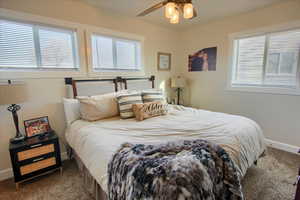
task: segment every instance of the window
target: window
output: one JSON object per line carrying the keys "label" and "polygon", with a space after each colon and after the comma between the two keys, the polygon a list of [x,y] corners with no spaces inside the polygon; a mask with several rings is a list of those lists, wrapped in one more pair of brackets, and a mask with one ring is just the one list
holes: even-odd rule
{"label": "window", "polygon": [[231,84],[233,86],[250,86],[274,88],[299,88],[299,71],[300,37],[300,29],[283,32],[276,32],[257,36],[234,39],[234,55],[233,70]]}
{"label": "window", "polygon": [[0,19],[0,69],[10,70],[14,69],[15,70],[21,69],[22,70],[45,70],[49,69],[53,70],[58,69],[58,70],[65,69],[78,69],[79,67],[78,54],[76,46],[76,32],[72,30],[41,26],[39,25],[22,23]]}
{"label": "window", "polygon": [[104,36],[98,35],[91,35],[92,51],[92,65],[94,70],[97,71],[137,71],[141,70],[141,45],[139,41],[130,40],[118,38]]}

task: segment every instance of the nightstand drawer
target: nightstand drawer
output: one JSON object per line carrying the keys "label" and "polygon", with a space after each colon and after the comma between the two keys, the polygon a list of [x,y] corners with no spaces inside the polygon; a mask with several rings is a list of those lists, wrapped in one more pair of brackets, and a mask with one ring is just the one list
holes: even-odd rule
{"label": "nightstand drawer", "polygon": [[36,137],[28,138],[22,142],[15,144],[10,143],[10,147],[9,148],[10,154],[14,175],[14,180],[17,185],[22,182],[61,168],[61,157],[60,152],[59,139],[56,133],[53,130],[51,133],[42,138]]}
{"label": "nightstand drawer", "polygon": [[21,161],[35,157],[36,157],[49,153],[54,152],[55,148],[54,149],[54,144],[50,144],[46,145],[43,146],[39,147],[38,147],[28,150],[27,150],[20,152],[17,153],[18,159],[18,161]]}
{"label": "nightstand drawer", "polygon": [[[42,169],[55,165],[56,165],[56,158],[54,157],[50,157],[52,158],[44,159],[46,160],[37,161],[34,163],[22,166],[21,168],[20,166],[20,172],[22,176],[39,170]],[[42,159],[44,158],[39,158]]]}

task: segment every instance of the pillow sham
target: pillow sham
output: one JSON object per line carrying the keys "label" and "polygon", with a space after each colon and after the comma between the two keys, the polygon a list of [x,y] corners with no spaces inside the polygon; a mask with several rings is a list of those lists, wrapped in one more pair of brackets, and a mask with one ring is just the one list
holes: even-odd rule
{"label": "pillow sham", "polygon": [[133,109],[136,119],[136,120],[140,121],[153,117],[162,115],[166,115],[168,112],[168,104],[165,103],[160,101],[153,101],[155,102],[151,102],[140,104],[135,104],[133,105]]}
{"label": "pillow sham", "polygon": [[144,103],[157,101],[161,101],[165,102],[165,98],[162,90],[155,89],[151,89],[149,90],[143,90],[142,93],[142,98]]}
{"label": "pillow sham", "polygon": [[119,105],[120,116],[122,119],[126,119],[131,118],[135,116],[133,111],[132,106],[134,104],[141,104],[143,103],[141,93],[137,91],[122,91],[124,92],[120,92],[117,96],[118,105]]}
{"label": "pillow sham", "polygon": [[82,96],[77,97],[80,103],[80,114],[82,119],[89,121],[94,121],[102,119],[116,116],[119,114],[118,109],[118,105],[116,101],[116,93],[109,93],[107,94],[99,95],[88,97],[87,96],[83,97]]}
{"label": "pillow sham", "polygon": [[71,125],[71,123],[79,119],[80,119],[80,102],[76,99],[63,98],[63,102],[65,115],[67,126]]}

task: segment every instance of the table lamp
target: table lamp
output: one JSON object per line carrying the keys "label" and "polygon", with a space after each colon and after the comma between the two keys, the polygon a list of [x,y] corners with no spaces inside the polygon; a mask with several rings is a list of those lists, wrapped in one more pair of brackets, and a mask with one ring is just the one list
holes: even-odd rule
{"label": "table lamp", "polygon": [[19,103],[25,102],[27,98],[26,91],[25,93],[26,88],[24,84],[16,83],[15,84],[10,81],[7,81],[9,82],[3,84],[2,82],[0,85],[0,105],[8,105],[10,106],[6,109],[12,113],[13,118],[16,130],[16,136],[10,140],[12,143],[16,143],[20,142],[24,140],[25,136],[20,133],[19,126],[19,122],[18,118],[17,111],[21,109],[20,105],[16,105]]}
{"label": "table lamp", "polygon": [[182,76],[178,76],[171,79],[171,86],[172,88],[176,88],[177,94],[177,104],[180,105],[180,93],[183,87],[184,88],[186,86],[186,82],[185,78],[181,77]]}

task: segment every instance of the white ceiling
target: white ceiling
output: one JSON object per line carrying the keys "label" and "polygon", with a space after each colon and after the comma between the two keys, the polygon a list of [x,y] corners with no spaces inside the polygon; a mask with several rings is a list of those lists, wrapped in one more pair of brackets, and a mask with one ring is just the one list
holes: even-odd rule
{"label": "white ceiling", "polygon": [[[220,18],[227,16],[234,15],[264,7],[269,5],[283,0],[193,0],[193,3],[196,8],[198,12],[198,17],[191,20],[186,20],[181,17],[180,19],[180,23],[174,25],[169,23],[167,19],[164,16],[164,9],[162,8],[153,12],[148,15],[144,17],[140,17],[140,19],[148,21],[157,24],[163,25],[172,28],[184,28],[191,25],[208,21]],[[119,15],[125,15],[131,17],[135,17],[137,14],[159,2],[164,0],[84,0],[93,5],[112,12],[115,12]]]}

